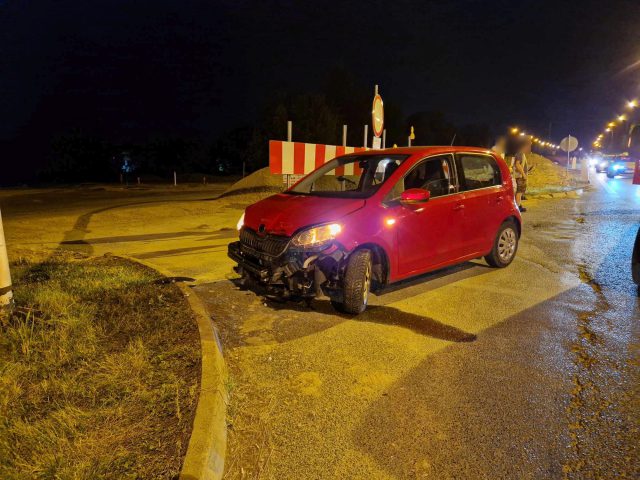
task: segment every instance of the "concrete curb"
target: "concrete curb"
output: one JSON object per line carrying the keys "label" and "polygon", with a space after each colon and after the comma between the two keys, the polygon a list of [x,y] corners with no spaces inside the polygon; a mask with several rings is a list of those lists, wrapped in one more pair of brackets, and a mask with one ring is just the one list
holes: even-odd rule
{"label": "concrete curb", "polygon": [[[226,413],[228,398],[226,385],[227,371],[218,334],[203,303],[188,286],[176,283],[187,299],[197,322],[201,344],[201,381],[199,398],[190,439],[180,476],[182,480],[218,480],[223,478],[227,440]],[[175,275],[145,261],[124,255],[114,255],[151,268],[169,279]]]}
{"label": "concrete curb", "polygon": [[589,185],[585,185],[558,192],[538,193],[528,193],[524,194],[529,198],[534,199],[540,199],[563,198],[577,198],[580,190],[585,191],[589,191],[592,187]]}

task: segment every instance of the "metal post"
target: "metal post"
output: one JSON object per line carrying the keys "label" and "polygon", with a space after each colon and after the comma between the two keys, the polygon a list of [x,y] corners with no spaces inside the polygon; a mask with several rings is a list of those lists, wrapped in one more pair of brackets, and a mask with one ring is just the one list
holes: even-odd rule
{"label": "metal post", "polygon": [[368,138],[368,125],[364,125],[364,147],[367,148]]}
{"label": "metal post", "polygon": [[386,147],[386,129],[383,129],[382,140],[382,149],[385,149]]}
{"label": "metal post", "polygon": [[11,277],[10,275],[9,264],[3,227],[1,212],[0,215],[0,309],[11,305],[13,297]]}
{"label": "metal post", "polygon": [[374,95],[378,95],[378,86],[376,83],[374,90]]}
{"label": "metal post", "polygon": [[177,186],[177,176],[176,171],[173,172],[174,182],[174,186]]}
{"label": "metal post", "polygon": [[343,125],[343,130],[342,145],[344,148],[347,144],[347,124]]}
{"label": "metal post", "polygon": [[[292,142],[292,121],[287,121],[287,140],[288,142]],[[285,174],[286,186],[288,189],[290,186],[290,176],[289,174]],[[243,164],[243,179],[244,177],[244,162]]]}
{"label": "metal post", "polygon": [[408,136],[408,146],[411,147],[411,136]]}

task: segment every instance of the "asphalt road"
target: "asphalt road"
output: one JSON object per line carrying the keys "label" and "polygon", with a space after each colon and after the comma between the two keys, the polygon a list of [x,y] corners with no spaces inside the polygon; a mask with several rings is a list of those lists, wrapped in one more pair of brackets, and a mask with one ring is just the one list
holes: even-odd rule
{"label": "asphalt road", "polygon": [[530,201],[517,260],[506,270],[493,270],[479,260],[397,285],[374,297],[368,311],[357,317],[336,315],[325,300],[316,300],[310,309],[303,305],[270,303],[224,279],[196,287],[220,328],[231,375],[230,436],[226,478],[574,478],[640,478],[640,301],[629,270],[631,250],[640,219],[640,187],[631,185],[631,179],[606,179],[605,175],[594,177],[594,189],[576,198]]}

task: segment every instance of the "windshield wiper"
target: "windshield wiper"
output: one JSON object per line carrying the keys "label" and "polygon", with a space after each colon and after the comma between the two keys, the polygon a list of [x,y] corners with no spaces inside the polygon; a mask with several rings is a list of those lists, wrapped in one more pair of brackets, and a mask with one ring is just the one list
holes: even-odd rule
{"label": "windshield wiper", "polygon": [[344,182],[345,181],[351,183],[352,185],[356,185],[358,184],[350,179],[346,178],[346,177],[341,175],[335,178],[340,182]]}

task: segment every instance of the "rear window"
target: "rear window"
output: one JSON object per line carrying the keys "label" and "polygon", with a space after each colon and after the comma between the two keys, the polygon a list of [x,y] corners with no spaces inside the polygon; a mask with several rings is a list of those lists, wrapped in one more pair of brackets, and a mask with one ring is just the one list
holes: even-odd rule
{"label": "rear window", "polygon": [[461,154],[459,157],[463,180],[462,185],[463,190],[472,190],[500,185],[502,182],[501,173],[496,161],[492,156],[485,155]]}

